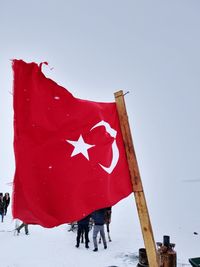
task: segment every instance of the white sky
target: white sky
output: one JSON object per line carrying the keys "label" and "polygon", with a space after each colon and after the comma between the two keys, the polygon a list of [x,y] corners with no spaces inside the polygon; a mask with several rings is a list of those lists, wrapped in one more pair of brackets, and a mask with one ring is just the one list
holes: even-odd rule
{"label": "white sky", "polygon": [[169,0],[165,1],[107,0],[96,1],[92,0],[82,0],[27,1],[23,0],[15,1],[0,1],[0,191],[11,191],[11,187],[5,185],[12,180],[14,172],[12,113],[12,80],[12,72],[10,59],[14,58],[37,62],[48,61],[50,67],[43,68],[46,75],[65,87],[77,97],[97,101],[114,101],[113,93],[119,89],[130,92],[126,97],[126,103],[141,175],[157,241],[160,239],[157,228],[165,235],[170,227],[174,227],[174,235],[184,221],[185,225],[193,219],[191,233],[200,231],[199,218],[195,217],[199,208],[199,197],[200,175],[199,171],[200,131],[199,119],[200,109],[199,101],[200,97],[200,34],[200,0]]}

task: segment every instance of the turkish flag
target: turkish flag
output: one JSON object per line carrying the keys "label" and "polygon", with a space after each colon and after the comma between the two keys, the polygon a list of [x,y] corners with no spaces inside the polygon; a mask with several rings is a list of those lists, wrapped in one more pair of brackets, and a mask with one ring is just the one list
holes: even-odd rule
{"label": "turkish flag", "polygon": [[38,224],[45,227],[53,227],[65,223],[79,220],[97,209],[112,206],[132,192],[131,182],[115,103],[101,103],[83,100],[76,98],[64,88],[45,76],[40,69],[42,64],[26,63],[21,60],[13,60],[14,82],[14,147],[16,166],[14,181],[13,200],[13,216],[29,224]]}

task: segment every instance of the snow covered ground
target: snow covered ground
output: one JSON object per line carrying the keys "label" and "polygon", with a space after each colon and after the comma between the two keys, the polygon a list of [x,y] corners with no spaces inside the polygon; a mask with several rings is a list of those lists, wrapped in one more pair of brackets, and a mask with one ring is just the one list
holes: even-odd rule
{"label": "snow covered ground", "polygon": [[[170,235],[172,243],[176,244],[178,266],[190,266],[187,258],[200,257],[200,222],[199,209],[200,197],[199,190],[200,186],[199,159],[200,144],[199,140],[200,132],[199,116],[200,82],[199,68],[200,56],[200,40],[199,36],[200,20],[200,1],[174,0],[162,1],[158,0],[146,1],[129,0],[125,1],[114,0],[88,1],[76,0],[29,1],[21,0],[19,1],[1,1],[0,10],[0,50],[1,54],[0,67],[0,192],[13,192],[9,183],[13,180],[15,168],[13,146],[12,71],[10,59],[16,58],[31,62],[49,61],[49,67],[44,67],[45,74],[70,91],[75,97],[102,102],[114,102],[113,93],[119,89],[130,92],[126,97],[126,104],[135,147],[156,242],[162,241],[164,235]],[[144,246],[133,195],[113,207],[111,230],[112,241],[105,251],[101,246],[98,252],[94,254],[92,242],[88,251],[83,246],[75,248],[76,233],[68,232],[68,225],[63,225],[49,230],[38,226],[30,226],[30,235],[26,236],[23,232],[18,236],[8,231],[14,229],[15,223],[12,219],[10,206],[4,223],[0,223],[0,267],[106,267],[111,266],[128,267],[137,265],[138,249]]]}
{"label": "snow covered ground", "polygon": [[[90,233],[90,247],[87,251],[82,243],[78,249],[75,246],[76,233],[69,232],[69,225],[65,224],[51,229],[47,229],[34,225],[29,226],[30,235],[25,235],[23,228],[19,236],[15,235],[13,231],[15,223],[12,219],[10,207],[3,223],[0,224],[1,256],[0,266],[3,267],[86,267],[106,267],[111,266],[126,267],[137,266],[138,260],[138,249],[144,246],[134,202],[132,196],[130,196],[113,207],[113,212],[111,228],[111,232],[112,242],[108,242],[108,249],[105,251],[100,243],[98,252],[93,252],[92,231]],[[167,234],[171,234],[171,242],[176,243],[177,258],[178,266],[191,266],[188,262],[188,257],[196,257],[200,256],[200,234],[195,235],[191,226],[183,224],[179,229],[172,229],[170,233],[159,233],[159,228],[154,231],[159,238],[155,237],[156,241],[162,241],[162,235]]]}

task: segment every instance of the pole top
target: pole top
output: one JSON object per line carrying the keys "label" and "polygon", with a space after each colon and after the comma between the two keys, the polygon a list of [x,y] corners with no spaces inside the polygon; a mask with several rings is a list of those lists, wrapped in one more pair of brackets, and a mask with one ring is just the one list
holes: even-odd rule
{"label": "pole top", "polygon": [[124,96],[130,92],[128,91],[125,93],[123,93],[123,90],[119,90],[121,91],[118,91],[114,93],[115,97],[116,98]]}
{"label": "pole top", "polygon": [[120,90],[114,93],[115,98],[123,96],[123,90]]}

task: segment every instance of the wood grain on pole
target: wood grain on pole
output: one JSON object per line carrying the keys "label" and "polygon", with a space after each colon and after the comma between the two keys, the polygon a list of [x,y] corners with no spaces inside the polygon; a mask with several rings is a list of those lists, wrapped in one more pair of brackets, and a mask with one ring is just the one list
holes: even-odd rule
{"label": "wood grain on pole", "polygon": [[152,229],[150,219],[146,202],[144,193],[138,165],[136,156],[132,139],[131,132],[128,120],[128,117],[125,104],[123,91],[121,90],[114,94],[118,113],[123,139],[124,144],[128,163],[131,180],[137,208],[139,218],[142,232],[145,246],[147,254],[149,265],[151,267],[158,267],[157,255],[155,243]]}

